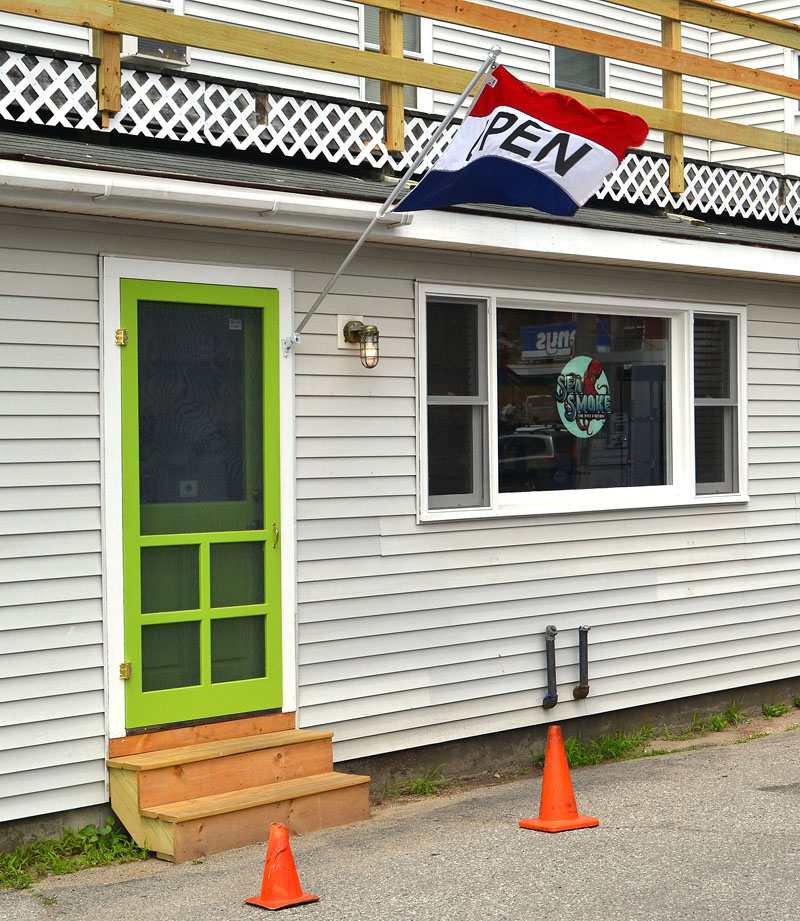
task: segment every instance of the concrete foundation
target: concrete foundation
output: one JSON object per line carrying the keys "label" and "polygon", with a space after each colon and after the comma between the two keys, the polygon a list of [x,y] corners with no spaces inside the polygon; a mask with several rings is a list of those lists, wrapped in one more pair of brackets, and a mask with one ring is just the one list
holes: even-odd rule
{"label": "concrete foundation", "polygon": [[100,827],[105,825],[108,816],[112,815],[110,803],[22,819],[18,819],[0,823],[0,851],[12,851],[39,838],[60,838],[63,828],[70,828],[76,831],[90,824]]}
{"label": "concrete foundation", "polygon": [[[378,801],[396,785],[417,779],[440,764],[444,766],[441,773],[450,781],[471,780],[485,774],[506,776],[531,768],[533,756],[544,751],[549,722],[541,725],[363,758],[339,762],[334,766],[337,771],[371,775],[371,797]],[[671,732],[678,732],[690,726],[695,713],[705,717],[721,714],[734,698],[747,716],[761,715],[762,704],[791,703],[800,695],[800,677],[791,679],[717,692],[573,719],[559,720],[558,705],[551,712],[551,723],[561,725],[564,737],[580,737],[585,740],[620,731],[631,732],[649,724],[657,733],[667,726]]]}

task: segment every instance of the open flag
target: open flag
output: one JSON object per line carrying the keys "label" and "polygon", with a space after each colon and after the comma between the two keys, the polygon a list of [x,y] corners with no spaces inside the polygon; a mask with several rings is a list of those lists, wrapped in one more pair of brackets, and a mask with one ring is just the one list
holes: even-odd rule
{"label": "open flag", "polygon": [[555,92],[539,93],[498,65],[483,88],[445,153],[394,210],[400,212],[440,208],[459,203],[489,203],[512,206],[528,206],[557,215],[571,215],[599,189],[605,178],[617,168],[628,148],[642,145],[649,131],[643,118],[616,110],[586,107],[574,98]]}

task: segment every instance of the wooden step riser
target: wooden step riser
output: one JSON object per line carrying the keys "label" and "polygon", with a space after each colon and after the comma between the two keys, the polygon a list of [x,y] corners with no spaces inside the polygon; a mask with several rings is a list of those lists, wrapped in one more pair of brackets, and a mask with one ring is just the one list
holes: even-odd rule
{"label": "wooden step riser", "polygon": [[[267,841],[271,823],[278,822],[286,825],[291,834],[306,834],[328,828],[369,819],[369,785],[365,783],[340,789],[256,807],[231,813],[211,816],[174,825],[174,849],[171,854],[160,850],[158,856],[179,863],[217,852]],[[169,830],[165,829],[159,840],[168,840]]]}
{"label": "wooden step riser", "polygon": [[109,740],[109,757],[113,758],[140,753],[162,750],[180,746],[265,734],[293,729],[295,725],[295,713],[291,712],[270,714],[259,717],[244,718],[175,729],[136,734]]}
{"label": "wooden step riser", "polygon": [[158,805],[244,789],[332,771],[332,749],[329,739],[284,746],[280,748],[241,753],[224,757],[138,772],[138,804],[142,809]]}

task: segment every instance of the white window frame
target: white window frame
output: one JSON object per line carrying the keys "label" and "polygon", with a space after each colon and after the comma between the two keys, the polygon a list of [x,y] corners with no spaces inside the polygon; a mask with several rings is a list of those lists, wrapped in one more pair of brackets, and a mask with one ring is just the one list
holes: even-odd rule
{"label": "white window frame", "polygon": [[[418,451],[418,521],[438,521],[679,506],[742,502],[747,500],[746,431],[746,308],[742,305],[724,305],[651,298],[612,296],[546,291],[527,291],[421,282],[417,283]],[[566,310],[593,313],[667,317],[671,322],[668,380],[668,402],[670,415],[667,454],[671,483],[663,486],[629,487],[526,493],[500,493],[498,480],[496,323],[497,307]],[[478,299],[487,302],[486,364],[488,388],[488,448],[484,459],[488,466],[489,496],[485,507],[430,507],[428,494],[427,393],[427,365],[426,304],[429,296]],[[732,493],[698,494],[695,488],[693,314],[735,316],[737,329],[736,382],[738,441],[738,490]]]}

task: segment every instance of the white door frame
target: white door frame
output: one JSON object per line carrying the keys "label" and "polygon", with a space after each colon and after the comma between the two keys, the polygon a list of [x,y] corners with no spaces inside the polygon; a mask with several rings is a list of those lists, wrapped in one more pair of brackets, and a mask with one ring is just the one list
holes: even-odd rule
{"label": "white door frame", "polygon": [[[276,289],[279,295],[279,325],[281,338],[293,332],[293,273],[289,270],[202,263],[194,263],[103,255],[100,259],[101,294],[100,331],[102,473],[103,594],[106,661],[106,724],[108,739],[125,736],[125,687],[118,668],[124,661],[122,531],[121,370],[119,348],[115,343],[115,330],[120,326],[120,280],[124,278]],[[296,711],[297,695],[296,664],[296,587],[295,490],[293,358],[281,357],[279,367],[280,403],[281,539],[283,712]],[[279,339],[272,346],[277,350],[282,349]]]}

